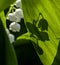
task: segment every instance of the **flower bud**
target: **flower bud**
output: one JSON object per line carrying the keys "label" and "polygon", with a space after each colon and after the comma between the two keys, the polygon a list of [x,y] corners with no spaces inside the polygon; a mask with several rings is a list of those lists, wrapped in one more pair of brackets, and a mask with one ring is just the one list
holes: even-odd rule
{"label": "flower bud", "polygon": [[12,43],[15,41],[15,36],[13,34],[9,34],[8,36],[11,44]]}
{"label": "flower bud", "polygon": [[15,2],[16,7],[22,8],[21,0],[17,0],[16,3]]}

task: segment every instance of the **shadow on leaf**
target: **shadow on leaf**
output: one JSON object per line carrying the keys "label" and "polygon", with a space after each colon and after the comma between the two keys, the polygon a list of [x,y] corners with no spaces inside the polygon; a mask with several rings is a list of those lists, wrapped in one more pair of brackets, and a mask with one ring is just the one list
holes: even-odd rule
{"label": "shadow on leaf", "polygon": [[33,24],[29,22],[26,22],[26,23],[28,30],[33,34],[31,35],[36,35],[39,40],[44,41],[49,41],[49,37],[47,32],[43,32],[39,31],[37,27]]}
{"label": "shadow on leaf", "polygon": [[49,37],[47,32],[39,32],[38,36],[39,40],[44,41],[49,41]]}
{"label": "shadow on leaf", "polygon": [[42,29],[40,30],[42,31],[47,30],[48,32],[48,23],[46,19],[42,18],[39,22],[38,24],[38,28]]}
{"label": "shadow on leaf", "polygon": [[38,44],[33,43],[34,46],[36,51],[41,55],[43,54],[43,52],[42,48],[39,47]]}

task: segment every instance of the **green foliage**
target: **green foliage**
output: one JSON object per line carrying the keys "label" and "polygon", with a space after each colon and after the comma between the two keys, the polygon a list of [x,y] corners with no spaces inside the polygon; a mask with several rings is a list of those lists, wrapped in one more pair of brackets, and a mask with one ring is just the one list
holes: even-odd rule
{"label": "green foliage", "polygon": [[5,9],[11,5],[15,0],[0,0],[0,11],[1,11]]}
{"label": "green foliage", "polygon": [[[25,45],[25,44],[30,42],[30,40],[33,45],[36,52],[39,57],[39,58],[43,64],[44,65],[59,65],[60,60],[59,56],[60,52],[59,54],[60,46],[59,48],[60,44],[59,40],[60,36],[60,1],[58,0],[53,1],[55,0],[43,0],[45,1],[41,0],[22,0],[22,5],[24,16],[25,23],[27,28],[28,32],[18,37],[15,42],[14,45],[18,46],[19,45]],[[1,42],[0,52],[1,54],[0,55],[1,65],[3,65],[3,61],[5,64],[6,65],[18,65],[15,51],[13,47],[10,43],[6,33],[5,31],[6,25],[6,19],[4,15],[4,12],[0,12],[0,44]],[[9,0],[11,1],[7,0],[4,0],[6,1],[1,0],[0,3],[0,11],[4,10],[5,9],[11,5],[9,4],[11,4],[16,0]],[[42,17],[41,19],[41,16],[38,15],[41,13]],[[37,19],[38,17],[38,21]]]}
{"label": "green foliage", "polygon": [[[60,29],[59,20],[60,22],[59,18],[60,14],[59,13],[60,10],[59,5],[59,0],[54,1],[52,0],[47,0],[49,1],[45,0],[44,1],[40,0],[32,0],[34,1],[30,0],[22,0],[23,12],[24,12],[25,22],[27,26],[27,29],[31,31],[29,32],[36,33],[37,35],[36,29],[37,31],[36,27],[34,27],[35,26],[31,24],[33,24],[33,20],[36,20],[39,14],[39,13],[43,13],[42,14],[45,20],[46,19],[45,21],[44,19],[45,23],[47,19],[47,28],[45,24],[42,24],[44,22],[40,23],[39,22],[39,27],[40,25],[41,24],[41,25],[43,28],[42,29],[40,28],[40,33],[38,33],[38,35],[40,39],[36,39],[38,40],[38,45],[41,49],[42,47],[43,53],[41,56],[37,51],[36,49],[36,51],[39,57],[43,64],[44,65],[51,65],[52,64],[55,57],[57,53],[57,49],[59,44],[58,42],[59,42],[57,39],[57,38],[59,35],[60,30],[59,27]],[[50,40],[44,40],[46,41],[40,40],[44,38],[45,39],[46,39],[46,37]],[[29,22],[29,25],[26,23]],[[38,18],[41,19],[41,18],[42,17]],[[46,29],[46,31],[43,30]],[[44,27],[42,26],[45,25]],[[34,28],[34,30],[32,29]],[[39,35],[40,34],[42,35]],[[37,42],[36,43],[37,45]]]}
{"label": "green foliage", "polygon": [[6,18],[4,12],[5,11],[1,11],[0,13],[0,17],[2,21],[4,28],[6,28]]}
{"label": "green foliage", "polygon": [[[18,41],[18,45],[16,41],[14,46],[18,60],[18,64],[21,65],[26,65],[24,64],[29,65],[42,65],[42,63],[36,53],[34,48],[32,44],[32,41],[30,39],[29,41],[25,39],[24,40],[21,40],[23,41],[21,45],[21,43],[22,42]],[[25,40],[26,40],[26,42],[24,41]],[[38,50],[41,51],[40,49]],[[39,52],[41,53],[43,52]],[[25,33],[25,35],[26,35],[26,34]]]}
{"label": "green foliage", "polygon": [[[0,65],[18,65],[18,63],[17,63],[17,58],[16,57],[15,51],[11,43],[10,42],[9,40],[5,30],[5,27],[4,26],[5,26],[5,23],[6,23],[4,19],[4,16],[2,15],[3,12],[2,13],[0,13]],[[3,16],[3,17],[2,17]],[[4,22],[5,22],[5,23]]]}

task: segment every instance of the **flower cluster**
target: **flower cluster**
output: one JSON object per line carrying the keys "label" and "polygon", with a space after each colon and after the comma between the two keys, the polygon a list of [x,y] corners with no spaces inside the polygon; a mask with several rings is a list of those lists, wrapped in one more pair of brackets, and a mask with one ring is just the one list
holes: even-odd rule
{"label": "flower cluster", "polygon": [[16,7],[20,7],[16,9],[15,12],[11,13],[8,14],[7,19],[9,19],[11,22],[12,20],[12,22],[9,27],[11,27],[9,29],[14,32],[19,32],[21,28],[20,27],[22,26],[19,26],[18,22],[22,21],[21,20],[22,17],[23,19],[23,12],[21,8],[22,8],[21,5],[21,0],[17,0],[15,4]]}
{"label": "flower cluster", "polygon": [[[10,23],[9,27],[9,31],[10,30],[13,32],[19,32],[21,28],[21,25],[18,23],[21,22],[21,19],[24,18],[22,8],[21,0],[16,0],[15,4],[14,4],[16,7],[14,12],[10,13],[7,15],[7,19],[10,21],[12,21],[12,23]],[[11,43],[14,42],[14,37],[15,39],[14,35],[9,33],[7,29],[7,33]]]}
{"label": "flower cluster", "polygon": [[15,12],[11,13],[8,14],[7,19],[8,19],[13,22],[15,21],[16,22],[20,22],[21,18],[23,18],[23,13],[22,9],[16,9]]}

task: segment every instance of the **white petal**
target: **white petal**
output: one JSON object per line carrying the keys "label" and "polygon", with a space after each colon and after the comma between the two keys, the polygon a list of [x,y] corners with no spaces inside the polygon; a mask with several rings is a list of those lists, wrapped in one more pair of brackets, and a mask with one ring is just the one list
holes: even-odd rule
{"label": "white petal", "polygon": [[21,18],[17,17],[16,18],[16,22],[21,22]]}
{"label": "white petal", "polygon": [[9,34],[9,36],[8,36],[11,44],[12,43],[15,41],[15,36],[13,34]]}
{"label": "white petal", "polygon": [[11,21],[16,21],[16,18],[15,13],[9,13],[7,17],[7,19],[9,19]]}
{"label": "white petal", "polygon": [[16,9],[15,13],[16,17],[23,18],[24,16],[23,17],[23,13],[22,9]]}
{"label": "white petal", "polygon": [[19,32],[21,28],[20,24],[16,23],[18,22],[14,22],[10,24],[9,29],[14,32]]}
{"label": "white petal", "polygon": [[22,8],[21,0],[17,0],[16,3],[15,2],[16,7]]}

